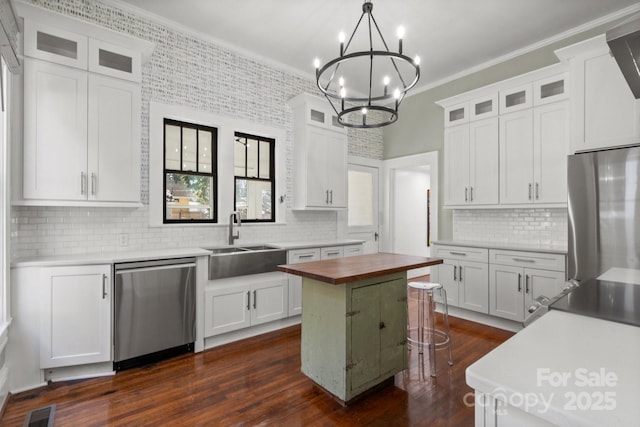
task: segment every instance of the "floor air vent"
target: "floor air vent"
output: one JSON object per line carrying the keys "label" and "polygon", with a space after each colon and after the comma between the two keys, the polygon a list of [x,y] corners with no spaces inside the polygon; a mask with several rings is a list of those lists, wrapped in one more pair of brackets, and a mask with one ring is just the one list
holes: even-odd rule
{"label": "floor air vent", "polygon": [[50,405],[30,411],[27,415],[24,422],[23,427],[53,427],[54,423],[55,407],[57,405]]}

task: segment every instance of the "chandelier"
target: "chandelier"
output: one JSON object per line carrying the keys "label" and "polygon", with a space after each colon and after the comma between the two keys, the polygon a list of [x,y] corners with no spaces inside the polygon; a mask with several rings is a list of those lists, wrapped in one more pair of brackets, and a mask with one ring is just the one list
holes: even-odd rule
{"label": "chandelier", "polygon": [[[398,52],[391,52],[372,13],[373,4],[369,1],[365,1],[362,6],[362,13],[351,35],[345,45],[345,33],[339,33],[340,55],[322,66],[318,57],[314,62],[317,85],[336,112],[339,123],[346,127],[361,128],[376,128],[394,123],[398,118],[398,109],[407,92],[415,86],[420,76],[419,57],[411,58],[403,54],[403,42],[404,30],[401,26],[398,30]],[[349,53],[349,48],[357,37],[367,48]],[[368,31],[358,31],[364,19],[368,25]]]}

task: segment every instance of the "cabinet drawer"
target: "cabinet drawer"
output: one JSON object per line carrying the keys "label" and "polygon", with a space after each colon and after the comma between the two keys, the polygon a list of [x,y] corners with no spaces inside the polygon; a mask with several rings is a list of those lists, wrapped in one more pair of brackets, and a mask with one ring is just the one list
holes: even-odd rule
{"label": "cabinet drawer", "polygon": [[291,264],[306,262],[315,261],[320,260],[320,248],[310,248],[306,249],[302,249],[292,250],[288,252],[288,263]]}
{"label": "cabinet drawer", "polygon": [[448,246],[434,245],[432,257],[462,260],[485,262],[488,262],[488,249],[482,248],[455,246]]}
{"label": "cabinet drawer", "polygon": [[359,245],[355,245],[345,246],[343,249],[343,256],[346,257],[360,255],[362,255],[364,252],[363,246],[360,243]]}
{"label": "cabinet drawer", "polygon": [[320,258],[321,260],[337,258],[342,258],[343,256],[343,247],[339,246],[334,246],[336,247],[327,247],[321,248],[321,254]]}
{"label": "cabinet drawer", "polygon": [[537,268],[556,271],[565,271],[565,255],[561,254],[555,254],[532,252],[517,251],[497,250],[493,249],[489,251],[489,263],[494,264],[509,265],[523,267]]}

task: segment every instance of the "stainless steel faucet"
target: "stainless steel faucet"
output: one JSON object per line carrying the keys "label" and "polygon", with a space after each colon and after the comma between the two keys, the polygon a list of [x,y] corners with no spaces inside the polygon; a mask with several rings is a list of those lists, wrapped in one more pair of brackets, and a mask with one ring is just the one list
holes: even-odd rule
{"label": "stainless steel faucet", "polygon": [[237,222],[237,226],[241,228],[241,220],[239,212],[235,211],[230,214],[229,223],[229,232],[228,241],[229,245],[233,245],[234,244],[234,240],[239,239],[239,231],[238,229],[234,235],[233,231],[234,217]]}

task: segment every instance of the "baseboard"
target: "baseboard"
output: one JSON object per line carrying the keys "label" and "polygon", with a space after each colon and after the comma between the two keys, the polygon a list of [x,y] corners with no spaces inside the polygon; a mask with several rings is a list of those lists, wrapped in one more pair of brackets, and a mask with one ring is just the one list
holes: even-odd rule
{"label": "baseboard", "polygon": [[204,348],[207,349],[215,347],[237,341],[292,326],[301,323],[301,315],[290,317],[259,325],[227,333],[205,338],[205,343]]}
{"label": "baseboard", "polygon": [[517,332],[523,329],[522,323],[504,319],[486,314],[476,312],[451,306],[448,306],[448,313],[449,315],[478,323],[513,332]]}

